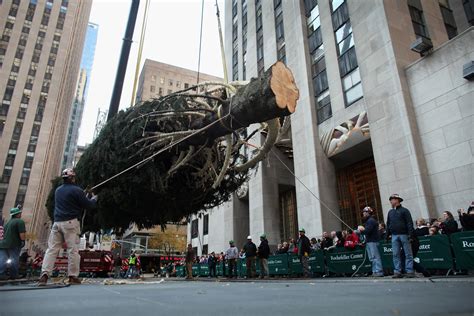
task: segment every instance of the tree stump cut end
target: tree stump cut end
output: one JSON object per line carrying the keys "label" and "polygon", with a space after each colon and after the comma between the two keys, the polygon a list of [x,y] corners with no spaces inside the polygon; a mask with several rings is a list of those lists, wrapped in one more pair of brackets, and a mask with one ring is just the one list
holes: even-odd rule
{"label": "tree stump cut end", "polygon": [[296,85],[294,77],[290,69],[282,62],[279,61],[272,66],[272,76],[270,82],[270,86],[275,96],[277,105],[278,107],[283,109],[287,108],[290,113],[294,113],[296,108],[297,101],[299,98],[299,90]]}

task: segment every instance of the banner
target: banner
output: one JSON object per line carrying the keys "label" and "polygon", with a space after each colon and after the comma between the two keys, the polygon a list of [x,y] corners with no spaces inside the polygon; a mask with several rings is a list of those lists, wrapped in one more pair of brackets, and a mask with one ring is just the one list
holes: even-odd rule
{"label": "banner", "polygon": [[[308,260],[310,271],[313,273],[325,274],[324,256],[324,252],[321,250],[310,253],[309,260]],[[299,257],[295,255],[289,255],[290,264],[290,268],[291,274],[303,274],[303,269]]]}
{"label": "banner", "polygon": [[195,276],[199,276],[200,274],[200,264],[193,264],[192,269],[192,275]]}
{"label": "banner", "polygon": [[288,255],[286,254],[279,254],[281,255],[277,255],[271,256],[269,257],[268,262],[269,274],[272,275],[285,275],[289,274]]}
{"label": "banner", "polygon": [[[453,265],[453,261],[450,248],[449,240],[446,235],[438,235],[434,236],[419,237],[420,247],[417,256],[413,259],[427,269],[451,269]],[[382,264],[385,269],[394,269],[393,260],[392,246],[391,242],[387,243],[384,242],[379,244],[379,249],[382,259]]]}
{"label": "banner", "polygon": [[451,236],[452,250],[453,248],[456,264],[456,269],[462,269],[469,270],[474,269],[474,231],[466,231],[452,234]]}
{"label": "banner", "polygon": [[353,250],[347,250],[343,248],[337,248],[332,250],[325,252],[325,258],[328,271],[333,273],[340,274],[351,274],[357,271],[359,267],[358,273],[367,273],[371,271],[371,263],[365,253],[365,248],[360,248]]}
{"label": "banner", "polygon": [[201,264],[200,266],[199,275],[202,276],[209,276],[209,266],[206,264]]}

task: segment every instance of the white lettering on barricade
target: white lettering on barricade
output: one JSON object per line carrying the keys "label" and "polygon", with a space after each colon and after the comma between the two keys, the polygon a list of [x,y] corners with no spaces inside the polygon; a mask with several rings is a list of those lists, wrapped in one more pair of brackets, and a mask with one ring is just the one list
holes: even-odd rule
{"label": "white lettering on barricade", "polygon": [[384,253],[392,253],[392,248],[390,247],[383,246],[385,247],[383,247]]}
{"label": "white lettering on barricade", "polygon": [[462,241],[462,247],[465,248],[474,248],[474,242]]}
{"label": "white lettering on barricade", "polygon": [[423,244],[425,245],[420,245],[419,250],[430,250],[430,244]]}

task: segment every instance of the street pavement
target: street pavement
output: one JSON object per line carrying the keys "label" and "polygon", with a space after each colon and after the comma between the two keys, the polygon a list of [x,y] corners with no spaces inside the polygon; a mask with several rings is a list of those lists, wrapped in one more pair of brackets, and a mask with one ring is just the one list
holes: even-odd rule
{"label": "street pavement", "polygon": [[474,280],[468,278],[460,279],[434,279],[392,280],[387,278],[381,279],[339,279],[327,279],[229,282],[225,280],[208,282],[175,280],[155,280],[151,283],[139,282],[135,284],[105,285],[103,280],[94,280],[88,284],[57,289],[6,291],[28,287],[28,285],[5,285],[0,287],[0,315],[59,315],[63,316],[122,315],[132,316],[139,315],[270,315],[332,315],[396,315],[453,315],[457,316],[474,315],[474,302],[472,295],[474,288]]}

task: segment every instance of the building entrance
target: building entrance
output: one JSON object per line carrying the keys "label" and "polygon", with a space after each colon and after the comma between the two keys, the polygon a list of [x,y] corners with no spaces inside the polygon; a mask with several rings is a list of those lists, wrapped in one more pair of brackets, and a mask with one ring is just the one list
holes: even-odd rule
{"label": "building entrance", "polygon": [[294,186],[293,188],[280,192],[280,237],[282,241],[287,241],[291,238],[296,238],[298,234],[298,224],[296,202],[296,192]]}
{"label": "building entrance", "polygon": [[373,157],[366,159],[340,169],[336,171],[338,191],[338,201],[341,218],[352,227],[357,227],[361,222],[362,217],[360,211],[366,206],[372,207],[375,211],[374,215],[379,221],[383,221],[383,213],[380,198],[375,163]]}

